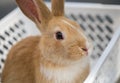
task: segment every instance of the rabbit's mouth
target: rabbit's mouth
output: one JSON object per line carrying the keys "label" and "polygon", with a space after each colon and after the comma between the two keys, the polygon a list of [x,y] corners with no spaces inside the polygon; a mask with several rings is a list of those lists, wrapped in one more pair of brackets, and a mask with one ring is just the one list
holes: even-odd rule
{"label": "rabbit's mouth", "polygon": [[86,53],[84,54],[88,55],[88,48],[82,48],[82,50]]}

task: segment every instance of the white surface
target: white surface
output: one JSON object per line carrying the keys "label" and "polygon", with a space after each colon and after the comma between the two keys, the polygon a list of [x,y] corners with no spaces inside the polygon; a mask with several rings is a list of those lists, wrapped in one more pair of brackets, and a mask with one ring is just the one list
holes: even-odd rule
{"label": "white surface", "polygon": [[[110,42],[105,51],[103,53],[101,57],[100,58],[95,66],[84,83],[94,83],[96,77],[97,77],[97,75],[100,69],[103,65],[105,61],[109,57],[110,54],[109,54],[112,51],[112,49],[114,46],[115,45],[120,37],[120,28],[115,33],[111,41]],[[118,51],[118,54],[120,58],[120,55]],[[116,61],[118,58],[116,57]],[[120,67],[120,65],[118,66],[117,67]],[[112,56],[114,56],[113,54]],[[118,65],[118,63],[116,63]],[[119,70],[120,73],[120,70]],[[120,76],[120,74],[119,75]],[[120,47],[119,47],[120,48]],[[117,50],[117,49],[116,49]],[[119,49],[120,50],[120,49]],[[118,60],[119,61],[119,60]],[[113,62],[114,63],[114,62]],[[115,66],[116,67],[116,66]],[[114,72],[114,71],[113,71]],[[117,71],[116,71],[117,72]],[[102,80],[102,79],[101,80]]]}

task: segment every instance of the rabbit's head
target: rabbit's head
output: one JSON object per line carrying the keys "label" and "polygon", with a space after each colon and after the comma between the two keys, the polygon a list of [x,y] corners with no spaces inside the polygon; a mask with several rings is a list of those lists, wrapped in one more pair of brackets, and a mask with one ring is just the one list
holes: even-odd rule
{"label": "rabbit's head", "polygon": [[77,23],[64,17],[64,0],[52,0],[52,11],[50,11],[44,3],[43,0],[16,0],[19,6],[25,15],[29,17],[31,20],[35,22],[38,28],[41,32],[42,33],[39,45],[41,52],[41,53],[45,59],[49,61],[49,60],[56,63],[61,64],[68,64],[73,63],[80,60],[85,57],[89,54],[89,48],[90,50],[88,39],[84,34],[84,33],[80,27]]}

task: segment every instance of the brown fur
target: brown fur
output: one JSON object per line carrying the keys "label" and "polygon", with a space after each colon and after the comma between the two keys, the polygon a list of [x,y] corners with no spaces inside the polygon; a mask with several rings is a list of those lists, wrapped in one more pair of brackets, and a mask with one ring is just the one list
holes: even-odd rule
{"label": "brown fur", "polygon": [[[23,3],[23,0],[17,0],[17,2],[19,5],[21,9],[29,18],[35,22],[37,26],[42,32],[42,33],[41,37],[29,37],[19,42],[17,45],[13,46],[13,47],[8,55],[2,75],[2,82],[5,83],[55,83],[53,82],[57,79],[51,78],[53,79],[49,80],[40,72],[41,66],[45,66],[43,67],[53,70],[57,70],[66,68],[76,63],[78,64],[81,59],[83,58],[87,58],[86,53],[86,51],[82,49],[85,48],[87,48],[86,42],[88,41],[84,35],[83,37],[84,32],[82,31],[77,23],[68,19],[63,16],[64,12],[63,13],[64,8],[63,6],[64,0],[52,0],[53,4],[53,12],[51,13],[47,7],[45,5],[42,0],[35,0],[31,2],[31,0],[25,0],[27,1]],[[75,83],[83,83],[89,72],[89,64],[86,64],[84,69],[80,67],[82,71],[79,72],[76,76],[77,76],[74,80]],[[63,32],[64,40],[57,40],[55,36],[55,35],[57,31]],[[32,6],[35,11],[31,11],[32,9],[28,7],[27,6],[28,3]],[[55,2],[57,5],[59,1],[61,5],[58,5],[58,9],[55,8]],[[84,61],[79,64],[83,65]],[[38,14],[33,14],[33,12],[36,13]],[[56,10],[60,10],[61,11],[56,11]]]}
{"label": "brown fur", "polygon": [[[55,69],[63,67],[63,66],[58,65],[49,61],[45,61],[40,54],[40,50],[38,48],[38,44],[40,40],[40,37],[29,37],[25,39],[18,43],[17,45],[13,46],[8,56],[7,60],[5,64],[6,64],[3,71],[2,76],[2,83],[53,83],[53,80],[49,81],[43,77],[40,73],[39,66],[40,68],[40,62],[44,64],[45,66],[50,67],[54,69],[55,67]],[[82,74],[78,75],[78,78],[76,79],[76,83],[83,83],[83,82],[87,76],[89,72],[89,68],[88,67],[90,66],[87,66],[87,67]],[[35,50],[37,51],[34,51]]]}
{"label": "brown fur", "polygon": [[[40,37],[30,37],[26,39],[25,39],[17,44],[18,45],[14,46],[13,47],[8,55],[7,62],[6,60],[5,65],[2,75],[2,83],[37,83],[35,79],[35,71],[36,67],[34,67],[38,64],[39,66],[39,63],[34,64],[34,60],[39,61],[40,56],[34,55],[34,51],[35,52],[33,49],[37,49],[38,44]],[[30,48],[32,49],[28,49],[29,48]]]}
{"label": "brown fur", "polygon": [[64,16],[64,0],[52,0],[52,12],[54,16]]}
{"label": "brown fur", "polygon": [[83,74],[79,74],[77,80],[76,78],[75,83],[83,83],[87,77],[90,71],[89,68],[89,64],[84,70],[82,73]]}

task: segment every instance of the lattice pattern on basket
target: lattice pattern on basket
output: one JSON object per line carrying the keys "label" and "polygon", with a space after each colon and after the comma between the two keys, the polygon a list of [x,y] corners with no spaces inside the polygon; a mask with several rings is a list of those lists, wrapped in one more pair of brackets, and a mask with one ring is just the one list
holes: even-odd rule
{"label": "lattice pattern on basket", "polygon": [[6,56],[8,53],[11,47],[19,41],[27,36],[27,32],[24,28],[24,24],[25,26],[24,21],[20,20],[19,20],[14,24],[12,25],[14,26],[8,26],[10,27],[6,28],[6,30],[1,33],[0,34],[0,73],[3,71],[1,69],[3,68],[6,57]]}

